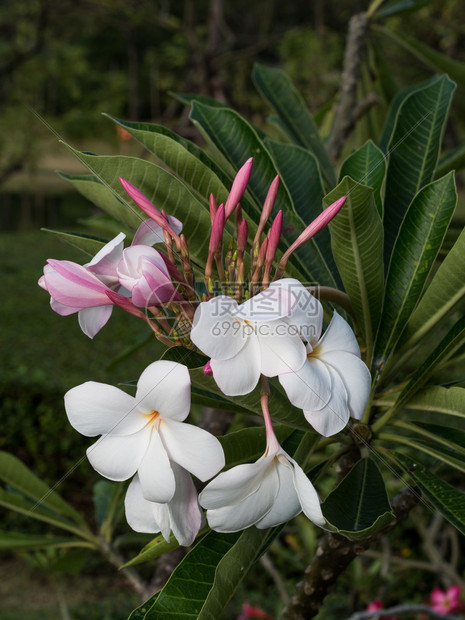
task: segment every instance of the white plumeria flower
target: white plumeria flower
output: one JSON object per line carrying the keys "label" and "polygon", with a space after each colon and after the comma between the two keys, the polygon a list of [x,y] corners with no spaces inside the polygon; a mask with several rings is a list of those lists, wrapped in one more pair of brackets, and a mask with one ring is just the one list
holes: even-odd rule
{"label": "white plumeria flower", "polygon": [[148,501],[144,496],[138,475],[134,477],[128,488],[125,499],[125,507],[127,522],[134,531],[145,533],[155,533],[160,532],[168,543],[172,531],[179,544],[185,546],[191,545],[205,521],[203,514],[199,507],[197,493],[191,477],[187,471],[175,463],[170,463],[174,474],[176,487],[174,497],[168,503],[157,503]]}
{"label": "white plumeria flower", "polygon": [[321,329],[322,313],[320,304],[297,280],[285,279],[273,283],[265,290],[240,305],[231,297],[218,296],[200,304],[195,312],[191,334],[191,340],[200,350],[211,358],[210,364],[214,379],[224,394],[234,396],[248,393],[254,389],[261,374],[270,377],[286,372],[299,370],[305,362],[306,352],[302,337],[302,330],[319,333]]}
{"label": "white plumeria flower", "polygon": [[280,375],[279,380],[292,404],[302,409],[306,418],[316,431],[326,437],[336,434],[346,426],[350,416],[356,419],[361,419],[368,401],[371,385],[370,371],[360,358],[360,350],[354,334],[347,322],[335,311],[333,317],[321,339],[319,333],[307,342],[307,360],[297,372],[288,372]]}
{"label": "white plumeria flower", "polygon": [[176,482],[173,464],[179,465],[203,481],[210,479],[224,466],[224,454],[220,443],[215,437],[206,431],[183,422],[189,413],[191,400],[189,372],[185,366],[171,361],[160,360],[147,367],[139,378],[135,398],[115,387],[97,382],[88,382],[71,389],[65,396],[65,407],[71,425],[85,436],[103,435],[98,441],[88,448],[87,455],[91,464],[100,474],[113,481],[125,481],[137,472],[144,497],[150,502],[163,503],[170,502],[175,494]]}
{"label": "white plumeria flower", "polygon": [[302,512],[314,523],[321,526],[325,524],[317,492],[299,465],[282,448],[274,435],[268,440],[266,453],[257,461],[251,464],[242,464],[220,474],[206,486],[199,496],[199,502],[207,511],[207,518],[209,525],[213,530],[226,533],[239,531],[254,525],[260,529],[271,527],[287,522]]}

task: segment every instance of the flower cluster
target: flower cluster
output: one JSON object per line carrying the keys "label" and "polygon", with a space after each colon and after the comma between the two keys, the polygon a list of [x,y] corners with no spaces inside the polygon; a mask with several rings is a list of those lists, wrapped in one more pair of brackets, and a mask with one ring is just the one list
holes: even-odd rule
{"label": "flower cluster", "polygon": [[[181,221],[160,211],[130,182],[120,179],[126,193],[150,218],[142,222],[130,246],[125,249],[123,233],[105,245],[91,261],[84,266],[68,261],[49,260],[38,284],[50,293],[52,309],[63,316],[78,312],[80,327],[92,338],[110,318],[114,304],[147,322],[163,344],[180,345],[201,352],[210,359],[203,370],[227,397],[249,394],[261,382],[260,400],[266,432],[265,453],[254,463],[244,463],[220,473],[226,463],[220,442],[208,432],[185,422],[190,410],[190,376],[186,365],[165,360],[155,361],[141,374],[134,397],[112,386],[89,381],[70,390],[65,397],[66,412],[73,427],[85,436],[101,436],[87,451],[88,460],[99,473],[115,482],[131,479],[124,502],[129,525],[139,532],[161,532],[167,541],[171,530],[181,545],[191,545],[204,522],[203,507],[210,527],[219,532],[235,532],[253,525],[261,529],[284,523],[301,512],[321,527],[325,522],[317,493],[301,466],[285,451],[276,438],[269,408],[269,377],[277,377],[291,404],[300,409],[312,427],[323,436],[335,435],[347,425],[350,417],[361,419],[369,396],[371,380],[350,325],[336,312],[323,335],[323,306],[296,278],[284,277],[289,256],[338,214],[345,201],[344,196],[321,213],[280,257],[278,251],[283,219],[279,210],[265,233],[278,193],[279,177],[271,184],[253,240],[249,246],[249,223],[242,216],[241,201],[253,167],[250,158],[237,174],[226,203],[218,205],[213,195],[210,199],[211,232],[203,288],[197,286]],[[230,217],[234,216],[236,233],[224,254],[223,237]],[[191,475],[204,482],[213,478],[198,495]],[[222,294],[215,296],[214,264]]]}

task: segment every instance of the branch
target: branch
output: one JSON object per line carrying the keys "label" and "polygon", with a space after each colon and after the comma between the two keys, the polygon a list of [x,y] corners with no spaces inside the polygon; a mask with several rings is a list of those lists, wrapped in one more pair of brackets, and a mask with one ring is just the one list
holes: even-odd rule
{"label": "branch", "polygon": [[392,607],[388,609],[380,609],[372,611],[357,612],[348,618],[348,620],[376,620],[379,618],[390,617],[394,614],[398,615],[403,614],[419,613],[428,615],[432,618],[436,618],[442,620],[461,620],[463,616],[450,615],[435,611],[430,607],[426,605],[416,604],[405,604]]}
{"label": "branch", "polygon": [[331,135],[328,145],[328,152],[333,161],[337,160],[345,141],[356,121],[357,99],[357,85],[360,66],[364,49],[364,44],[368,23],[367,14],[363,12],[355,15],[350,19],[341,82],[341,90],[336,108]]}
{"label": "branch", "polygon": [[363,553],[372,545],[394,528],[398,523],[406,518],[411,510],[419,501],[419,492],[409,487],[395,496],[392,502],[392,508],[395,515],[395,520],[380,531],[365,539],[352,541],[338,534],[327,533],[322,540],[310,565],[306,568],[303,579],[296,587],[296,592],[288,606],[284,610],[280,620],[309,620],[317,615],[322,604],[331,587],[335,584],[339,576],[357,556]]}

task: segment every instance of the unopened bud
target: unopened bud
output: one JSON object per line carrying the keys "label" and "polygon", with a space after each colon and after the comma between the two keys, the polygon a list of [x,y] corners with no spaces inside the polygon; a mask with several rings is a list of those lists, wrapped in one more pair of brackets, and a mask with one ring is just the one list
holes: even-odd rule
{"label": "unopened bud", "polygon": [[252,169],[253,162],[253,158],[249,158],[238,172],[232,185],[231,190],[225,205],[226,215],[227,220],[234,210],[242,197],[249,181]]}

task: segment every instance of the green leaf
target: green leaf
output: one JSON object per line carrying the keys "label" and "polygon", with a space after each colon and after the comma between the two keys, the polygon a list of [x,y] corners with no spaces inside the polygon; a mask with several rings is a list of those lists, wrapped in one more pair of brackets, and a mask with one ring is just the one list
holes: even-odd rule
{"label": "green leaf", "polygon": [[383,3],[382,9],[376,12],[376,17],[380,18],[384,18],[392,16],[411,11],[415,11],[424,6],[429,4],[431,0],[402,0],[398,1],[394,1]]}
{"label": "green leaf", "polygon": [[106,213],[123,224],[123,226],[131,230],[135,231],[141,223],[146,217],[138,207],[131,206],[120,199],[110,188],[105,185],[94,175],[71,175],[59,173],[62,178],[70,183],[86,198]]}
{"label": "green leaf", "polygon": [[133,558],[120,567],[120,570],[132,566],[157,559],[157,558],[166,553],[179,547],[179,543],[172,534],[169,541],[167,543],[161,534],[151,541]]}
{"label": "green leaf", "polygon": [[381,220],[374,201],[373,190],[350,179],[346,176],[333,191],[325,197],[324,202],[326,207],[342,196],[347,194],[347,200],[339,213],[330,224],[333,254],[344,284],[346,291],[350,298],[358,324],[362,332],[367,348],[367,360],[371,359],[374,334],[377,328],[381,311],[384,279],[383,260],[383,232]]}
{"label": "green leaf", "polygon": [[108,242],[102,239],[83,233],[75,233],[59,231],[46,228],[41,228],[41,230],[52,234],[58,238],[66,242],[70,245],[84,252],[87,256],[92,257]]}
{"label": "green leaf", "polygon": [[89,547],[89,544],[74,538],[58,537],[43,535],[26,534],[9,532],[0,532],[0,550],[29,551],[50,548]]}
{"label": "green leaf", "polygon": [[365,538],[385,526],[394,518],[386,491],[383,478],[376,464],[371,459],[367,458],[359,461],[329,495],[322,504],[322,511],[329,524],[341,534],[351,539],[358,539]]}
{"label": "green leaf", "polygon": [[362,184],[372,188],[374,192],[374,196],[377,208],[380,215],[382,218],[382,213],[381,190],[386,170],[385,158],[381,150],[369,139],[364,145],[354,152],[346,159],[342,165],[339,177],[340,182],[346,176]]}
{"label": "green leaf", "polygon": [[377,27],[377,29],[404,48],[410,52],[420,60],[440,73],[446,73],[454,80],[458,82],[461,86],[465,86],[465,68],[464,63],[453,59],[439,52],[432,47],[423,43],[415,38],[410,36],[404,32],[401,34],[396,33],[391,29],[383,27]]}
{"label": "green leaf", "polygon": [[295,143],[308,149],[315,155],[318,161],[324,178],[329,187],[333,187],[336,183],[335,173],[326,150],[315,123],[302,98],[291,82],[287,74],[283,70],[267,67],[256,63],[252,75],[255,85],[261,94],[275,110],[287,132],[289,136]]}
{"label": "green leaf", "polygon": [[421,366],[415,372],[400,394],[394,406],[397,411],[408,402],[412,397],[427,381],[439,364],[450,358],[465,342],[465,317],[462,317],[449,331]]}
{"label": "green leaf", "polygon": [[214,581],[217,568],[223,557],[231,550],[242,534],[222,534],[211,531],[194,547],[173,572],[163,590],[155,595],[155,600],[150,599],[130,615],[129,620],[148,619],[164,620],[175,616],[177,620],[198,619],[205,601],[208,597]]}
{"label": "green leaf", "polygon": [[433,474],[430,470],[419,463],[402,454],[395,452],[391,452],[395,459],[405,472],[409,475],[425,496],[438,511],[457,529],[463,534],[465,534],[465,494]]}
{"label": "green leaf", "polygon": [[[78,512],[27,468],[18,458],[4,451],[0,451],[0,479],[9,486],[30,498],[35,502],[34,506],[34,510],[41,508],[53,511],[59,515],[71,519],[80,526],[87,528],[85,520]],[[33,505],[29,505],[29,512],[33,509]]]}
{"label": "green leaf", "polygon": [[451,151],[442,157],[439,161],[436,171],[436,178],[444,175],[450,171],[453,170],[457,171],[462,170],[465,166],[465,144],[462,145]]}
{"label": "green leaf", "polygon": [[[417,422],[416,426],[429,433],[429,438],[433,441],[438,441],[443,440],[454,445],[455,449],[465,453],[465,431],[460,429],[445,427],[441,425],[421,422]],[[461,413],[465,414],[465,410]]]}
{"label": "green leaf", "polygon": [[387,276],[383,308],[375,351],[374,361],[377,366],[387,359],[397,343],[409,317],[414,309],[422,292],[440,249],[453,214],[457,199],[453,172],[448,175],[422,188],[412,202],[402,223],[392,254]]}
{"label": "green leaf", "polygon": [[[160,167],[147,161],[131,157],[117,156],[98,156],[80,152],[67,145],[69,149],[79,160],[108,187],[112,189],[125,204],[129,205],[131,201],[124,190],[118,178],[123,177],[134,185],[160,210],[164,209],[167,214],[175,216],[183,222],[183,229],[188,240],[190,255],[202,262],[206,259],[211,223],[208,208],[197,199],[182,182],[173,175]],[[127,206],[137,212],[140,208]]]}
{"label": "green leaf", "polygon": [[385,257],[389,258],[401,223],[408,206],[421,187],[432,181],[437,163],[441,144],[455,85],[446,75],[434,82],[410,93],[399,107],[394,130],[389,145],[390,154],[386,180],[386,189],[384,206],[385,238]]}
{"label": "green leaf", "polygon": [[[194,102],[190,118],[225,158],[237,169],[252,155],[254,159],[253,168],[246,195],[254,197],[250,204],[255,207],[246,213],[258,223],[263,205],[269,188],[277,173],[276,167],[267,149],[254,128],[236,112],[227,108],[213,108]],[[318,251],[315,243],[302,245],[301,251],[292,255],[290,261],[298,271],[298,275],[309,281],[335,286],[334,278]],[[280,183],[276,201],[275,212],[281,208],[283,212],[283,237],[288,244],[292,243],[305,228],[305,224],[296,212],[288,189],[284,183]],[[282,243],[282,249],[287,248],[286,244]]]}
{"label": "green leaf", "polygon": [[116,524],[123,514],[123,502],[124,486],[119,483],[111,482],[107,480],[99,480],[94,486],[93,501],[94,499],[95,513],[96,521],[102,536],[110,543],[114,528]]}
{"label": "green leaf", "polygon": [[410,318],[402,335],[402,351],[410,349],[416,343],[438,325],[441,320],[465,301],[465,279],[463,275],[465,271],[465,230],[463,230],[456,242],[440,266],[424,295]]}
{"label": "green leaf", "polygon": [[209,360],[207,356],[192,350],[186,348],[182,346],[174,346],[169,348],[162,354],[161,359],[172,361],[185,365],[188,369],[203,368]]}
{"label": "green leaf", "polygon": [[379,142],[379,148],[386,154],[388,154],[388,150],[395,126],[397,117],[401,106],[411,93],[415,92],[435,83],[439,80],[439,76],[435,76],[419,84],[413,85],[396,93],[390,106],[383,130],[381,138]]}
{"label": "green leaf", "polygon": [[[289,191],[296,211],[306,225],[310,224],[322,211],[324,192],[318,163],[314,155],[307,150],[297,145],[285,144],[267,138],[263,141],[275,164],[281,180],[285,184]],[[331,249],[331,241],[329,228],[325,226],[316,236],[310,240],[309,245],[315,253],[321,253],[323,261],[327,264],[336,280],[338,275]]]}
{"label": "green leaf", "polygon": [[[448,388],[437,386],[429,386],[420,390],[402,406],[409,410],[428,412],[435,412],[450,416],[461,417],[465,418],[465,388],[457,387],[452,387]],[[385,404],[389,406],[395,402],[396,396],[387,395],[379,400],[379,404]],[[424,416],[428,418],[431,416]]]}
{"label": "green leaf", "polygon": [[212,192],[219,203],[225,203],[229,193],[227,187],[231,187],[231,181],[218,165],[203,150],[193,143],[179,136],[165,127],[155,124],[123,121],[109,115],[105,115],[132,135],[152,153],[156,155],[163,162],[180,178],[196,192],[201,199],[207,201]]}

